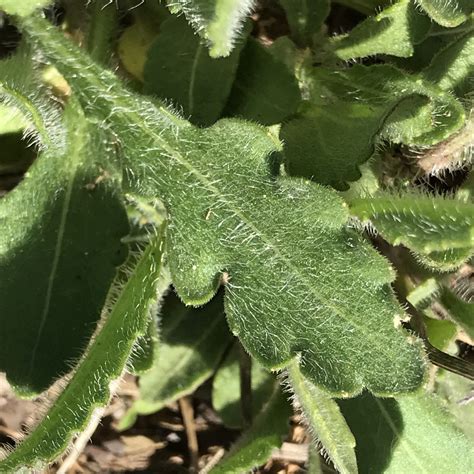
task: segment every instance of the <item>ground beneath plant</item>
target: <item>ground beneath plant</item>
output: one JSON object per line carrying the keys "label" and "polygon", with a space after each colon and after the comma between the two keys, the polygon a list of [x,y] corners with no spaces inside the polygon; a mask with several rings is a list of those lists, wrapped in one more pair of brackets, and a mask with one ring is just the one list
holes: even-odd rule
{"label": "ground beneath plant", "polygon": [[[226,428],[212,407],[210,400],[210,382],[206,383],[191,396],[186,398],[186,403],[175,403],[151,415],[139,417],[132,428],[121,433],[118,429],[118,422],[138,395],[137,377],[126,375],[120,384],[116,394],[84,447],[76,446],[60,461],[44,473],[84,474],[89,473],[120,473],[124,472],[177,474],[193,472],[205,474],[221,459],[232,444],[240,436],[240,431]],[[15,396],[4,377],[0,375],[0,443],[12,444],[33,424],[38,413],[42,413],[52,393],[34,400],[20,400]],[[298,416],[288,419],[288,435],[282,442],[280,449],[276,449],[266,464],[258,469],[257,473],[278,473],[293,474],[306,472],[305,466],[308,456],[308,435]],[[190,444],[188,432],[196,433],[198,448],[196,453]],[[182,409],[191,411],[192,423],[185,424]],[[325,465],[324,473],[335,472],[329,465]]]}

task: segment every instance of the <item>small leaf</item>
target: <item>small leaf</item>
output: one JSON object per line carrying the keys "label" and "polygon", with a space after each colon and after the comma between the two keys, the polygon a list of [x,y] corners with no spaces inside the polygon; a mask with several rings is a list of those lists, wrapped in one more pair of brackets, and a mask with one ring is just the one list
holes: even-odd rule
{"label": "small leaf", "polygon": [[445,306],[448,311],[449,315],[453,321],[460,325],[463,330],[467,333],[470,338],[474,340],[474,304],[463,301],[450,291],[445,288],[442,293],[440,299],[441,303]]}
{"label": "small leaf", "polygon": [[132,424],[137,414],[148,414],[153,413],[179,398],[192,392],[207,379],[211,376],[222,358],[224,352],[230,345],[232,338],[225,321],[221,295],[217,296],[212,302],[200,309],[185,307],[174,294],[169,294],[166,299],[162,311],[162,321],[160,346],[151,369],[140,377],[139,385],[140,389],[140,396],[121,422],[120,428],[125,429]]}
{"label": "small leaf", "polygon": [[295,395],[295,405],[300,408],[315,442],[321,443],[325,453],[331,460],[338,471],[343,474],[354,474],[358,473],[356,458],[354,450],[356,442],[337,404],[328,394],[304,378],[297,364],[293,362],[288,368],[289,384]]}
{"label": "small leaf", "polygon": [[80,356],[94,329],[116,270],[126,257],[126,247],[119,241],[129,230],[125,211],[119,195],[119,178],[108,160],[112,151],[104,134],[95,124],[88,124],[79,107],[70,105],[65,116],[66,136],[66,149],[48,149],[33,165],[21,184],[0,201],[0,222],[3,229],[0,239],[0,266],[3,277],[0,281],[0,317],[1,321],[0,368],[7,373],[8,380],[22,393],[43,391],[58,377],[68,372],[71,360],[75,360]]}
{"label": "small leaf", "polygon": [[428,15],[435,21],[442,26],[450,28],[455,27],[466,21],[468,21],[472,14],[473,9],[472,4],[472,0],[451,0],[447,1],[443,0],[417,0],[417,2]]}
{"label": "small leaf", "polygon": [[208,126],[215,122],[220,116],[231,90],[239,60],[240,50],[245,41],[239,41],[238,45],[228,57],[219,59],[211,58],[205,46],[184,19],[171,17],[162,24],[160,33],[151,46],[145,66],[144,76],[146,93],[154,94],[163,99],[170,99],[176,105],[181,107],[185,116],[190,118],[191,122],[198,125]]}
{"label": "small leaf", "polygon": [[282,125],[280,136],[285,144],[285,165],[289,174],[310,178],[322,184],[329,184],[339,190],[348,189],[347,181],[354,181],[360,177],[358,166],[371,157],[379,137],[399,143],[418,145],[430,145],[443,140],[461,128],[465,120],[465,113],[461,104],[451,96],[430,83],[405,73],[389,65],[354,66],[349,69],[332,71],[321,67],[310,69],[306,79],[311,101],[302,106],[298,115]]}
{"label": "small leaf", "polygon": [[446,351],[449,345],[454,339],[458,332],[455,324],[451,321],[445,320],[434,319],[430,317],[425,317],[424,322],[428,339],[431,344],[435,347],[442,351]]}
{"label": "small leaf", "polygon": [[291,36],[295,43],[301,47],[310,46],[312,42],[312,36],[319,32],[325,20],[329,13],[331,3],[327,0],[280,0],[280,3],[285,10],[287,19],[291,32]]}
{"label": "small leaf", "polygon": [[[218,370],[213,380],[212,400],[213,406],[226,426],[232,428],[242,428],[242,413],[240,399],[239,358],[238,353],[238,348],[235,344],[232,350]],[[254,416],[261,410],[264,403],[268,400],[274,389],[274,377],[269,372],[265,370],[253,359],[251,372],[252,392],[252,409]]]}
{"label": "small leaf", "polygon": [[237,116],[266,125],[279,123],[291,115],[297,110],[301,97],[295,77],[289,71],[285,64],[279,61],[263,46],[250,37],[242,52],[236,78],[224,114],[230,116]]}
{"label": "small leaf", "polygon": [[287,434],[289,426],[288,418],[292,413],[291,407],[277,385],[275,387],[273,394],[254,421],[252,425],[242,436],[231,449],[227,456],[213,469],[210,472],[210,474],[241,474],[265,463],[268,459],[274,449],[280,447],[283,437]]}
{"label": "small leaf", "polygon": [[423,72],[423,76],[427,80],[437,84],[442,90],[455,91],[459,96],[463,96],[471,90],[472,83],[472,79],[474,72],[474,36],[471,32],[458,38],[449,44],[438,53],[433,59],[431,63]]}
{"label": "small leaf", "polygon": [[431,24],[429,18],[420,12],[412,0],[399,0],[398,2],[386,8],[378,14],[370,17],[359,24],[348,34],[336,36],[331,43],[331,50],[339,59],[348,60],[354,58],[361,58],[378,54],[385,54],[400,57],[408,57],[414,54],[414,45],[422,41],[430,29]]}
{"label": "small leaf", "polygon": [[172,12],[183,12],[187,20],[194,28],[209,44],[209,52],[210,56],[215,58],[228,56],[231,52],[237,40],[239,32],[242,28],[246,18],[251,12],[254,4],[254,0],[175,0],[177,1],[166,0]]}
{"label": "small leaf", "polygon": [[351,213],[356,216],[364,222],[370,221],[383,237],[393,245],[398,245],[402,244],[419,253],[428,255],[432,252],[446,251],[450,249],[459,249],[470,248],[474,251],[474,205],[453,199],[417,194],[409,194],[397,196],[382,193],[373,197],[356,199],[351,202]]}
{"label": "small leaf", "polygon": [[133,24],[125,29],[118,40],[117,51],[118,55],[123,66],[131,75],[140,81],[144,80],[143,75],[148,53],[151,46],[157,35],[157,31],[146,23],[138,20],[136,20]]}
{"label": "small leaf", "polygon": [[149,306],[156,300],[156,284],[160,274],[163,245],[163,227],[149,246],[140,254],[132,255],[123,273],[117,278],[114,293],[120,288],[117,299],[104,318],[104,322],[72,375],[63,391],[50,407],[43,419],[21,443],[0,462],[0,472],[15,472],[22,467],[37,467],[54,461],[68,446],[74,436],[84,430],[94,414],[95,409],[106,405],[110,398],[110,383],[120,377],[137,338],[144,335],[148,319]]}
{"label": "small leaf", "polygon": [[46,7],[50,4],[52,4],[54,0],[0,0],[0,9],[10,15],[25,16],[32,14],[35,10]]}
{"label": "small leaf", "polygon": [[366,393],[354,399],[339,400],[340,407],[356,440],[356,451],[359,473],[382,472],[390,474],[411,473],[409,472],[426,473],[471,472],[474,460],[471,444],[455,425],[451,417],[446,412],[444,407],[437,398],[426,393],[390,399],[376,398]]}
{"label": "small leaf", "polygon": [[[344,190],[348,189],[347,181],[355,181],[362,176],[357,166],[368,160],[374,154],[376,137],[383,122],[384,110],[375,108],[362,103],[351,103],[338,101],[329,106],[313,106],[309,104],[301,108],[297,117],[282,125],[280,136],[285,145],[284,149],[286,171],[293,176],[304,176],[322,184],[327,184],[339,190]],[[347,150],[351,150],[349,157]]]}
{"label": "small leaf", "polygon": [[414,289],[410,291],[406,298],[408,302],[418,309],[424,309],[429,305],[439,292],[439,284],[435,278],[427,278],[426,280],[417,285]]}

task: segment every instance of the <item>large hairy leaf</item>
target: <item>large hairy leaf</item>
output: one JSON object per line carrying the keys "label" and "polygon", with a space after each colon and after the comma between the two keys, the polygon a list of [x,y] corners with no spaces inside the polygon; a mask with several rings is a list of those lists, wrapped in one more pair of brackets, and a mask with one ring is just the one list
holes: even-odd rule
{"label": "large hairy leaf", "polygon": [[86,121],[79,107],[70,105],[65,116],[65,147],[49,147],[32,166],[23,182],[0,202],[0,223],[3,230],[0,237],[0,318],[2,329],[0,336],[0,366],[10,381],[21,392],[41,391],[48,387],[54,379],[68,371],[71,362],[80,356],[94,329],[118,265],[125,261],[126,247],[119,241],[128,231],[128,222],[119,193],[119,180],[114,169],[104,159],[105,155],[114,153],[106,138],[97,126]]}
{"label": "large hairy leaf", "polygon": [[148,320],[149,307],[156,299],[156,286],[160,273],[163,248],[163,230],[161,229],[144,251],[132,255],[123,273],[117,279],[113,294],[117,295],[115,301],[111,300],[112,308],[106,312],[103,323],[90,346],[71,377],[67,382],[63,391],[50,407],[45,416],[33,430],[30,435],[0,462],[0,472],[15,472],[23,466],[39,468],[53,461],[67,448],[73,437],[85,429],[95,414],[95,410],[106,405],[110,398],[110,383],[121,376],[137,338],[145,334]]}
{"label": "large hairy leaf", "polygon": [[349,34],[336,36],[332,42],[332,48],[335,55],[339,58],[345,60],[379,54],[387,54],[402,57],[410,57],[414,51],[414,45],[422,40],[428,32],[430,25],[430,19],[419,11],[412,0],[399,0],[398,2],[388,7],[378,14],[370,17],[355,27]]}
{"label": "large hairy leaf", "polygon": [[357,167],[372,156],[378,136],[397,142],[415,145],[430,145],[443,140],[459,129],[464,123],[465,115],[462,105],[451,96],[429,82],[403,72],[389,65],[360,66],[356,65],[349,69],[331,71],[324,68],[315,68],[306,75],[311,100],[301,108],[299,115],[282,126],[281,137],[285,144],[286,168],[291,175],[305,176],[323,184],[329,184],[339,189],[347,189],[347,182],[361,177]]}
{"label": "large hairy leaf", "polygon": [[202,37],[208,42],[209,48],[209,52],[212,57],[223,57],[227,56],[231,53],[239,33],[242,28],[245,19],[250,13],[254,4],[254,0],[177,0],[175,1],[167,0],[170,8],[176,12],[183,12],[187,20]]}
{"label": "large hairy leaf", "polygon": [[358,393],[364,386],[377,393],[412,391],[421,384],[424,375],[422,350],[418,342],[395,327],[393,320],[403,314],[390,289],[393,274],[386,262],[356,233],[345,227],[348,216],[346,207],[336,192],[301,179],[275,178],[270,174],[272,155],[280,148],[268,131],[256,125],[237,120],[223,120],[208,129],[198,129],[174,115],[166,108],[132,94],[122,87],[114,75],[90,63],[87,57],[41,18],[30,18],[24,22],[25,31],[50,60],[54,61],[70,82],[78,97],[91,113],[107,120],[121,141],[125,157],[127,188],[143,195],[158,195],[167,207],[169,218],[167,246],[172,279],[180,297],[188,304],[202,304],[212,297],[221,281],[226,282],[225,308],[229,325],[248,351],[266,368],[281,368],[298,356],[301,361],[301,370],[310,381],[335,393]]}
{"label": "large hairy leaf", "polygon": [[354,399],[339,401],[341,409],[356,440],[356,454],[360,473],[387,473],[396,474],[413,472],[424,473],[471,472],[474,465],[474,454],[470,442],[456,426],[451,417],[437,398],[426,393],[401,397],[397,399],[380,399],[366,393]]}
{"label": "large hairy leaf", "polygon": [[162,24],[160,33],[153,43],[149,52],[144,72],[145,92],[154,94],[163,99],[168,99],[183,110],[183,114],[194,124],[208,126],[215,122],[220,116],[231,90],[237,69],[242,41],[228,57],[219,59],[211,58],[206,47],[183,18],[171,17]]}

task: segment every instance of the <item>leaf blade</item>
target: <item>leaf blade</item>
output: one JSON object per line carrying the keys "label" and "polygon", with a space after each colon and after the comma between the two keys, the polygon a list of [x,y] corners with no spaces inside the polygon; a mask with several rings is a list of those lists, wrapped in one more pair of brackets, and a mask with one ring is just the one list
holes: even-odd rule
{"label": "leaf blade", "polygon": [[[68,361],[79,357],[98,320],[117,267],[125,260],[127,250],[120,240],[128,231],[128,222],[118,190],[118,178],[108,162],[97,164],[97,156],[107,156],[105,136],[86,121],[79,108],[70,104],[65,113],[67,149],[48,149],[33,165],[27,178],[0,202],[0,220],[6,229],[0,240],[0,265],[7,276],[0,281],[2,333],[0,364],[10,382],[22,393],[43,391],[55,379],[69,370]],[[22,291],[30,285],[32,278],[36,282],[27,299],[21,297]],[[22,344],[17,344],[13,335],[22,338]],[[95,271],[91,277],[92,267]]]}
{"label": "leaf blade", "polygon": [[51,407],[45,417],[25,440],[18,445],[16,449],[0,460],[0,471],[11,472],[23,466],[32,467],[51,462],[66,449],[73,436],[85,428],[95,408],[106,405],[110,397],[109,384],[121,375],[136,339],[146,331],[150,301],[156,298],[155,289],[161,268],[163,227],[142,255],[134,260],[132,275],[123,288],[102,327],[62,393]]}
{"label": "leaf blade", "polygon": [[[65,54],[74,59],[57,65],[74,84],[75,92],[94,113],[113,122],[113,127],[123,143],[128,188],[147,196],[158,195],[166,204],[171,220],[168,230],[168,255],[173,282],[181,298],[189,304],[200,305],[210,300],[223,278],[227,281],[225,306],[230,327],[242,340],[244,347],[268,369],[281,368],[296,356],[301,356],[302,370],[309,379],[335,393],[357,393],[365,386],[377,393],[412,391],[422,383],[424,375],[424,358],[420,342],[407,339],[405,333],[393,326],[393,319],[402,313],[389,287],[393,274],[386,261],[356,234],[345,227],[348,215],[341,198],[333,191],[305,181],[272,177],[269,168],[272,156],[280,147],[264,128],[237,120],[222,120],[209,129],[197,129],[159,105],[137,97],[123,89],[112,74],[90,65],[82,53],[41,20],[32,17],[24,22],[26,32],[51,60],[60,60]],[[369,368],[362,362],[367,356],[379,361]],[[96,102],[92,105],[89,95],[93,88]],[[108,83],[107,94],[99,88]],[[297,249],[290,243],[294,241],[301,242]],[[341,334],[348,335],[341,346]],[[261,277],[272,274],[271,281]]]}

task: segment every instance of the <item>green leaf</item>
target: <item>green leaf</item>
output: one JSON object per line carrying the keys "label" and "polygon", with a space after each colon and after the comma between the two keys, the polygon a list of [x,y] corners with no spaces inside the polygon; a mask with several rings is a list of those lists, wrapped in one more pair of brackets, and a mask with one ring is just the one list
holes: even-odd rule
{"label": "green leaf", "polygon": [[130,357],[128,363],[128,367],[131,372],[136,375],[142,375],[152,368],[154,359],[159,349],[158,324],[156,314],[158,310],[156,306],[150,307],[149,316],[147,327],[145,334],[139,337],[135,343],[133,352]]}
{"label": "green leaf", "polygon": [[200,309],[187,307],[173,294],[169,294],[162,309],[161,334],[160,347],[157,353],[151,369],[139,378],[140,396],[125,417],[121,422],[120,428],[124,429],[131,425],[137,414],[148,414],[153,413],[179,398],[192,392],[207,379],[212,375],[222,358],[224,351],[231,345],[232,337],[228,330],[225,319],[221,296],[217,296],[212,302]]}
{"label": "green leaf", "polygon": [[53,3],[53,0],[0,0],[0,9],[10,15],[27,16],[31,14],[36,10],[47,6]]}
{"label": "green leaf", "polygon": [[280,447],[282,442],[283,437],[287,434],[289,426],[288,419],[292,413],[291,407],[277,385],[275,387],[273,394],[254,421],[252,425],[242,436],[232,448],[228,454],[215,468],[210,471],[210,474],[239,474],[250,471],[254,468],[265,463],[268,459],[274,449]]}
{"label": "green leaf", "polygon": [[48,149],[32,166],[23,182],[0,202],[0,221],[3,231],[0,240],[0,266],[3,277],[0,281],[0,319],[2,328],[0,346],[0,368],[7,373],[8,380],[22,393],[43,391],[57,378],[70,370],[70,361],[79,358],[94,329],[116,270],[126,257],[126,247],[119,241],[128,231],[128,221],[119,193],[119,177],[106,159],[113,152],[104,134],[97,126],[86,121],[79,107],[69,105],[65,116],[66,136],[64,149]]}
{"label": "green leaf", "polygon": [[[219,368],[213,380],[212,400],[213,406],[226,426],[232,428],[241,428],[243,424],[242,421],[242,416],[240,392],[239,363],[239,350],[238,346],[234,345],[233,349],[226,358],[224,362]],[[264,404],[268,400],[274,389],[274,376],[264,369],[253,359],[251,372],[252,394],[252,409],[254,416],[261,410]]]}
{"label": "green leaf", "polygon": [[[375,151],[375,141],[383,120],[384,111],[362,103],[350,103],[342,101],[335,101],[330,107],[325,105],[319,106],[308,104],[301,108],[297,117],[282,125],[280,136],[284,143],[285,163],[286,170],[290,175],[308,177],[321,184],[327,184],[339,190],[345,190],[349,187],[346,181],[356,181],[361,175],[358,166],[368,160]],[[347,150],[351,151],[349,156]]]}
{"label": "green leaf", "polygon": [[117,51],[119,57],[122,65],[133,77],[143,82],[144,78],[143,75],[148,53],[151,46],[157,35],[156,29],[144,22],[137,20],[132,25],[125,29],[118,40]]}
{"label": "green leaf", "polygon": [[170,99],[176,105],[181,107],[185,116],[190,117],[190,121],[197,125],[208,126],[215,122],[220,116],[231,90],[238,64],[240,51],[244,41],[239,41],[238,45],[228,57],[219,59],[211,58],[206,48],[183,18],[171,17],[162,24],[160,33],[150,48],[144,72],[145,88],[146,93],[154,94],[163,99]]}
{"label": "green leaf", "polygon": [[354,474],[358,473],[355,452],[356,442],[336,402],[325,392],[304,378],[297,364],[293,362],[288,367],[288,382],[295,395],[295,405],[301,409],[304,419],[310,430],[314,441],[321,443],[325,453],[331,460],[338,471],[343,474]]}
{"label": "green leaf", "polygon": [[463,301],[452,292],[445,288],[442,293],[440,299],[441,302],[448,311],[450,317],[455,322],[467,333],[470,338],[474,340],[474,304]]}
{"label": "green leaf", "polygon": [[429,256],[434,252],[444,252],[451,249],[460,250],[469,248],[474,252],[474,204],[464,202],[454,199],[418,194],[408,194],[399,196],[382,193],[373,197],[356,199],[351,202],[351,214],[357,217],[366,223],[370,221],[380,234],[393,245],[404,245],[416,252]]}
{"label": "green leaf", "polygon": [[473,5],[471,0],[451,0],[447,1],[443,0],[417,0],[417,2],[428,15],[435,21],[442,26],[450,28],[455,27],[472,18]]}
{"label": "green leaf", "polygon": [[439,284],[435,278],[427,278],[426,280],[418,284],[414,289],[410,291],[406,298],[415,308],[420,309],[424,309],[429,305],[439,292]]}
{"label": "green leaf", "polygon": [[230,116],[237,116],[266,125],[272,125],[280,122],[296,112],[301,98],[296,79],[290,72],[285,64],[279,61],[263,46],[256,40],[250,37],[242,52],[236,78],[224,114]]}
{"label": "green leaf", "polygon": [[4,105],[0,105],[0,134],[11,134],[21,132],[26,128],[27,128],[28,124],[23,116],[19,111],[12,107],[9,107]]}
{"label": "green leaf", "polygon": [[356,454],[360,473],[379,472],[398,474],[411,472],[426,473],[471,472],[474,460],[471,444],[455,425],[451,417],[437,398],[426,393],[400,397],[396,399],[380,399],[366,393],[354,399],[339,400],[340,407],[356,439]]}
{"label": "green leaf", "polygon": [[60,147],[64,145],[64,132],[58,107],[54,106],[47,91],[41,84],[33,67],[29,50],[21,44],[15,55],[0,62],[0,102],[18,112],[26,123],[27,133],[34,137],[42,148]]}
{"label": "green leaf", "polygon": [[387,0],[337,0],[336,4],[337,3],[345,6],[355,10],[365,15],[370,15],[374,13],[384,7],[391,3]]}
{"label": "green leaf", "polygon": [[422,41],[427,34],[431,26],[430,19],[419,11],[412,0],[399,0],[398,2],[386,8],[378,14],[370,17],[359,24],[348,34],[336,36],[331,42],[331,50],[339,59],[348,60],[354,58],[361,58],[378,54],[385,54],[400,57],[411,57],[414,52],[414,45]]}
{"label": "green leaf", "polygon": [[424,322],[428,339],[431,344],[435,347],[442,351],[446,350],[457,334],[457,329],[455,324],[451,321],[445,320],[434,319],[430,317],[425,317]]}
{"label": "green leaf", "polygon": [[464,377],[444,370],[438,372],[435,382],[435,389],[437,394],[446,404],[447,409],[452,413],[456,421],[457,426],[468,436],[471,441],[474,441],[474,403],[472,403],[472,395],[473,385],[472,381]]}
{"label": "green leaf", "polygon": [[292,39],[301,47],[312,45],[312,36],[318,33],[323,25],[325,20],[329,13],[331,3],[327,0],[279,0],[285,11],[288,23],[290,27]]}
{"label": "green leaf", "polygon": [[132,254],[122,274],[118,277],[112,293],[118,295],[110,310],[106,312],[103,323],[64,389],[48,410],[44,418],[22,442],[0,462],[0,472],[14,472],[23,466],[37,468],[53,461],[67,448],[74,436],[84,430],[98,407],[103,407],[108,403],[111,395],[110,383],[121,376],[136,339],[145,333],[148,320],[149,305],[156,300],[156,284],[159,277],[163,247],[163,228],[142,253]]}
{"label": "green leaf", "polygon": [[208,43],[210,56],[215,58],[228,56],[231,52],[235,44],[246,17],[251,13],[254,4],[254,0],[175,0],[177,1],[166,0],[171,10],[183,12],[187,20],[194,28]]}
{"label": "green leaf", "polygon": [[353,181],[361,177],[357,167],[372,156],[379,137],[399,143],[418,145],[429,145],[441,141],[460,129],[466,119],[462,105],[450,95],[428,82],[388,65],[361,66],[355,65],[349,69],[332,71],[322,68],[314,68],[307,73],[307,84],[311,100],[309,104],[304,104],[297,117],[283,124],[280,135],[285,144],[285,165],[289,174],[308,177],[322,184],[328,184],[340,190],[347,189],[347,181]]}
{"label": "green leaf", "polygon": [[437,84],[443,90],[455,91],[459,96],[463,96],[471,90],[472,86],[472,78],[474,74],[474,36],[472,31],[467,34],[458,38],[449,44],[434,57],[431,63],[423,72],[423,76],[427,80]]}
{"label": "green leaf", "polygon": [[444,251],[434,251],[427,254],[418,254],[416,255],[419,261],[424,265],[442,272],[446,272],[455,270],[468,260],[473,254],[473,250],[471,246],[464,248],[449,249]]}
{"label": "green leaf", "polygon": [[90,111],[109,123],[122,144],[127,188],[145,196],[159,196],[166,205],[169,217],[167,252],[172,279],[179,295],[187,304],[200,305],[212,298],[222,279],[227,282],[225,303],[227,318],[233,333],[238,336],[249,353],[268,369],[285,367],[293,358],[300,357],[303,375],[334,393],[358,393],[364,386],[377,393],[412,391],[423,382],[424,360],[420,343],[392,324],[403,313],[390,288],[393,272],[384,259],[359,235],[345,227],[348,217],[347,209],[336,192],[301,179],[274,178],[270,172],[272,156],[280,148],[268,130],[239,120],[223,120],[208,129],[200,129],[177,117],[163,106],[136,96],[122,87],[114,75],[91,63],[83,53],[43,20],[30,18],[24,21],[25,31],[43,53],[60,68],[81,101]]}

